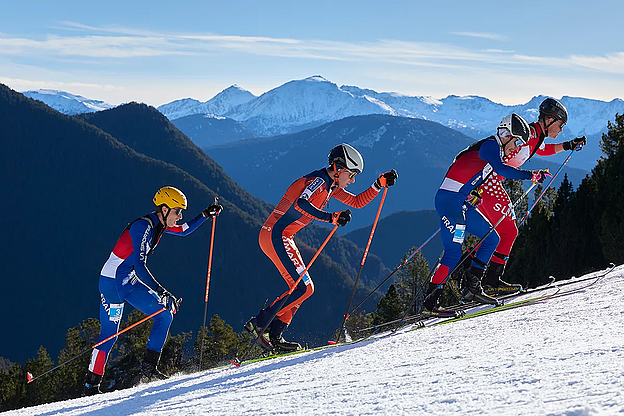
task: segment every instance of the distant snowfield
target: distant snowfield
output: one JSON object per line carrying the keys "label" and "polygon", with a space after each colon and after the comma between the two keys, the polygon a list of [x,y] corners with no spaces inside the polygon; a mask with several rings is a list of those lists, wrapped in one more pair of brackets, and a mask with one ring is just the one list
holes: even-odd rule
{"label": "distant snowfield", "polygon": [[[122,391],[8,412],[15,415],[90,414],[115,415],[155,414],[159,415],[324,414],[436,414],[458,414],[579,415],[624,413],[624,266],[620,266],[595,284],[581,291],[541,302],[476,318],[409,332],[405,330],[384,338],[245,365],[239,368],[231,367],[188,375],[179,375],[167,380]],[[568,284],[562,291],[576,286]],[[575,284],[584,287],[587,282]]]}

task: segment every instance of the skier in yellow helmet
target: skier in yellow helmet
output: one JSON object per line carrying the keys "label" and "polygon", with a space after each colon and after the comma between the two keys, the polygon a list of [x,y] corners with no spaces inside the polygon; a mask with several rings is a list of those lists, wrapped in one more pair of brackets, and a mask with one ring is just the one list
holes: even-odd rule
{"label": "skier in yellow helmet", "polygon": [[[179,301],[157,281],[147,267],[147,258],[155,249],[163,233],[185,236],[191,233],[209,218],[213,218],[221,212],[223,207],[215,203],[211,205],[190,221],[177,225],[188,205],[186,196],[177,188],[169,186],[159,189],[153,199],[156,210],[129,223],[123,231],[101,271],[99,280],[100,304],[101,341],[118,332],[125,302],[144,313],[150,315],[164,308],[168,310],[152,317],[154,322],[150,335],[141,369],[141,378],[150,379],[155,378],[162,379],[167,377],[157,367],[162,349],[175,313],[179,307]],[[85,381],[84,394],[89,395],[101,392],[99,386],[103,376],[108,355],[116,340],[115,338],[94,349]]]}

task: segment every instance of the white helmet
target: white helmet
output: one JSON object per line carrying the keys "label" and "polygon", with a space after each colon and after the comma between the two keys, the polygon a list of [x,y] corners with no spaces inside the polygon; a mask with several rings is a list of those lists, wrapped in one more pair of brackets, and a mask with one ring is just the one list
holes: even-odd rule
{"label": "white helmet", "polygon": [[343,144],[335,146],[328,155],[328,161],[331,168],[335,163],[337,169],[347,169],[352,172],[359,174],[363,171],[364,162],[362,156],[355,148],[348,144]]}
{"label": "white helmet", "polygon": [[[503,118],[498,127],[498,133],[499,137],[512,137],[521,140],[525,144],[527,143],[530,137],[530,129],[528,123],[520,116],[514,113],[513,113]],[[506,132],[501,132],[502,129],[506,130]]]}

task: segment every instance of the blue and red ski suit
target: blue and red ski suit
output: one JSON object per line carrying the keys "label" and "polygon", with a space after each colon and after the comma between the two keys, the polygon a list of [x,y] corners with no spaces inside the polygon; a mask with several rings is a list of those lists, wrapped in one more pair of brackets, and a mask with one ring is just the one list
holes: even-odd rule
{"label": "blue and red ski suit", "polygon": [[[516,217],[514,212],[506,215],[511,206],[511,201],[501,182],[506,178],[497,172],[493,172],[491,176],[480,185],[482,199],[481,203],[477,209],[492,223],[498,222],[502,215],[506,216],[496,228],[500,241],[491,259],[492,262],[505,265],[518,234],[518,229],[516,223]],[[530,137],[528,142],[504,157],[504,163],[515,168],[522,166],[534,153],[540,156],[550,156],[556,154],[555,144],[548,144],[544,143],[545,134],[538,123],[530,123]]]}
{"label": "blue and red ski suit", "polygon": [[[435,197],[435,207],[441,219],[441,234],[444,247],[444,254],[431,282],[442,286],[447,281],[449,272],[458,264],[462,254],[462,246],[466,232],[481,238],[489,231],[492,225],[476,208],[466,202],[470,192],[477,187],[494,172],[511,179],[532,179],[532,172],[516,169],[503,163],[504,154],[501,145],[500,139],[496,136],[492,136],[473,144],[458,154],[447,172],[443,181]],[[478,260],[484,264],[488,263],[499,242],[499,235],[494,232],[483,240],[475,255]],[[483,268],[475,263],[476,267]]]}
{"label": "blue and red ski suit", "polygon": [[[357,196],[341,188],[333,187],[334,181],[328,174],[326,169],[322,169],[310,173],[292,183],[261,229],[259,237],[259,243],[262,250],[272,261],[291,290],[306,267],[294,241],[294,235],[314,219],[326,222],[332,222],[332,214],[322,210],[332,197],[354,208],[361,208],[373,200],[380,191],[373,185]],[[297,310],[305,300],[314,293],[314,285],[307,271],[292,294],[293,299],[276,314],[276,318],[284,323],[289,324]],[[275,300],[258,318],[260,326],[264,326],[279,304],[281,299],[288,295],[288,290]]]}
{"label": "blue and red ski suit", "polygon": [[[187,223],[165,228],[154,212],[132,221],[124,230],[103,267],[99,279],[100,301],[100,317],[101,329],[99,342],[118,332],[125,302],[129,303],[135,308],[148,315],[166,307],[158,296],[165,290],[156,280],[147,267],[147,258],[155,249],[163,233],[185,236],[197,229],[206,220],[201,213]],[[168,309],[152,318],[154,323],[147,344],[148,349],[161,352],[174,316]],[[98,375],[103,375],[108,355],[117,338],[116,337],[93,350],[89,370]]]}

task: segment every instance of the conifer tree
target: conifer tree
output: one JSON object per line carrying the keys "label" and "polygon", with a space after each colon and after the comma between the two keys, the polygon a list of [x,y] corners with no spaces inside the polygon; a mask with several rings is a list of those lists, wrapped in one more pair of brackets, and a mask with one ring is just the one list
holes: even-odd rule
{"label": "conifer tree", "polygon": [[[87,353],[63,366],[57,370],[55,376],[58,381],[58,387],[56,390],[56,400],[64,400],[79,397],[82,392],[86,373],[91,354]],[[99,320],[93,318],[89,318],[77,326],[69,329],[66,334],[66,345],[61,351],[58,357],[58,362],[60,363],[72,358],[87,349],[96,342],[99,336],[100,328]]]}
{"label": "conifer tree", "polygon": [[372,322],[376,325],[401,318],[403,314],[404,303],[402,302],[394,284],[392,284],[379,302]]}
{"label": "conifer tree", "polygon": [[[227,362],[235,357],[238,344],[238,339],[236,334],[231,326],[225,323],[216,313],[211,319],[209,325],[204,332],[204,348],[201,366],[202,369],[213,367]],[[202,332],[200,327],[198,339],[195,342],[195,353],[198,358],[200,355],[201,343],[201,336]]]}
{"label": "conifer tree", "polygon": [[[55,398],[56,389],[58,385],[57,373],[52,372],[38,380],[38,383],[32,383],[27,385],[26,390],[26,396],[24,401],[24,405],[29,406],[52,402]],[[35,375],[42,374],[53,367],[54,364],[47,351],[42,345],[38,351],[37,358],[28,360],[24,367],[25,371]]]}

